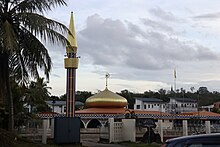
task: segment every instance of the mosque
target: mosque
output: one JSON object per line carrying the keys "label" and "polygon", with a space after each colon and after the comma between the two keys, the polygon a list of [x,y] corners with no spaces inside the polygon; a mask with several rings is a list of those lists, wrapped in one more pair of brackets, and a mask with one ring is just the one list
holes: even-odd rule
{"label": "mosque", "polygon": [[107,123],[108,118],[122,119],[123,118],[137,118],[135,117],[142,118],[154,118],[167,117],[170,115],[163,112],[153,111],[144,111],[129,109],[127,108],[128,104],[127,99],[111,91],[106,87],[105,90],[102,91],[88,98],[85,103],[86,109],[76,111],[76,116],[80,117],[82,122],[83,123],[81,127],[86,128],[95,128],[106,123]]}

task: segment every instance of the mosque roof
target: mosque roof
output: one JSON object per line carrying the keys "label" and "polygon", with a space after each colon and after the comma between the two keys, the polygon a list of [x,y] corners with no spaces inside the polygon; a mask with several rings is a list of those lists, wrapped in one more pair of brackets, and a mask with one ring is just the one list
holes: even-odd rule
{"label": "mosque roof", "polygon": [[115,109],[110,108],[106,107],[108,108],[89,108],[81,110],[76,111],[76,114],[125,114],[126,108],[113,108]]}
{"label": "mosque roof", "polygon": [[163,116],[163,115],[166,116],[170,116],[170,114],[162,112],[156,111],[146,111],[136,110],[124,108],[87,108],[89,109],[85,109],[76,111],[76,114],[92,114],[90,115],[99,114],[123,114],[134,112],[134,114],[139,115],[148,115]]}
{"label": "mosque roof", "polygon": [[126,99],[123,97],[111,91],[106,88],[105,90],[98,93],[88,98],[85,103],[87,108],[104,108],[108,107],[109,109],[109,107],[114,108],[121,108],[126,107],[128,103]]}

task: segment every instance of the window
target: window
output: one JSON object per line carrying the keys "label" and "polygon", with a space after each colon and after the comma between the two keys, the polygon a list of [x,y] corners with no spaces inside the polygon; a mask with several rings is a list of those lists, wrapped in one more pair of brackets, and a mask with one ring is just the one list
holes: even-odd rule
{"label": "window", "polygon": [[153,109],[153,105],[152,103],[152,107]]}
{"label": "window", "polygon": [[146,105],[144,105],[144,109],[146,109]]}
{"label": "window", "polygon": [[150,108],[150,105],[148,103],[148,108]]}
{"label": "window", "polygon": [[138,105],[137,104],[136,109],[140,109],[140,105]]}

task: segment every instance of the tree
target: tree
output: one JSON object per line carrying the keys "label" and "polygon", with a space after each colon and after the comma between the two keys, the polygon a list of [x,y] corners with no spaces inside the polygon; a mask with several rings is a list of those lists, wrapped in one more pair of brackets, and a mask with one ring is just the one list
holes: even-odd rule
{"label": "tree", "polygon": [[13,123],[14,119],[13,108],[13,97],[10,86],[10,74],[14,74],[17,78],[16,80],[23,82],[27,82],[30,77],[36,78],[40,77],[38,71],[39,69],[43,70],[47,78],[49,78],[49,74],[51,70],[51,59],[48,53],[47,49],[41,41],[49,41],[52,43],[61,43],[64,45],[67,41],[65,37],[62,34],[69,32],[66,26],[58,22],[45,17],[43,12],[49,11],[53,8],[57,6],[66,5],[65,0],[0,0],[0,86],[0,102],[1,107],[5,107],[10,114],[9,121],[9,129],[12,130],[14,125]]}
{"label": "tree", "polygon": [[118,94],[127,99],[128,103],[128,108],[133,109],[135,101],[133,97],[132,96],[132,92],[131,92],[126,89],[124,90],[122,90],[120,94],[119,92]]}
{"label": "tree", "polygon": [[194,87],[190,87],[191,92],[193,93],[195,89]]}
{"label": "tree", "polygon": [[[25,99],[26,103],[30,105],[31,107],[31,111],[33,111],[32,109],[34,105],[36,107],[34,108],[40,107],[44,110],[46,110],[41,107],[44,107],[46,108],[47,104],[46,106],[45,100],[48,100],[50,96],[50,92],[48,90],[52,88],[50,87],[48,87],[47,84],[49,82],[45,82],[44,79],[45,78],[38,78],[36,82],[32,81],[28,87],[28,89],[26,91]],[[35,111],[38,112],[37,108]]]}

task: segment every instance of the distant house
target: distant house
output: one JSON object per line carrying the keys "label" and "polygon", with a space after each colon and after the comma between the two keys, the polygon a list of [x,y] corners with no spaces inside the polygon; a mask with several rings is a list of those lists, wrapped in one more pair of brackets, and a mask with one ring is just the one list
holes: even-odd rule
{"label": "distant house", "polygon": [[219,109],[220,109],[220,102],[216,102],[212,105],[214,105],[214,108]]}
{"label": "distant house", "polygon": [[134,109],[137,110],[152,111],[156,111],[165,112],[165,107],[166,103],[162,100],[157,98],[134,98],[135,100]]}
{"label": "distant house", "polygon": [[166,112],[169,113],[174,114],[178,114],[184,112],[193,112],[198,110],[197,108],[198,106],[197,101],[193,99],[187,98],[168,98],[170,99],[169,103],[166,104]]}
{"label": "distant house", "polygon": [[[51,108],[52,112],[55,112],[61,114],[65,114],[66,112],[66,101],[46,101],[47,105]],[[77,101],[76,100],[75,104],[77,108],[79,108],[85,105],[84,104],[84,103]]]}
{"label": "distant house", "polygon": [[211,112],[213,110],[214,106],[214,103],[213,105],[201,106],[201,109],[206,111]]}

